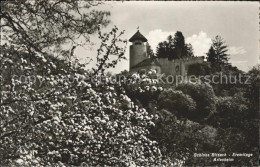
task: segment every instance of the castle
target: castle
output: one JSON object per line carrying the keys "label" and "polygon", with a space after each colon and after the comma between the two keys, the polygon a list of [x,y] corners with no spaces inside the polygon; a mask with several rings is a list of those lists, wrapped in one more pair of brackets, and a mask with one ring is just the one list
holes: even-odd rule
{"label": "castle", "polygon": [[147,50],[147,39],[138,31],[128,40],[133,43],[130,47],[130,62],[129,71],[132,72],[139,72],[143,70],[147,70],[151,69],[156,71],[157,74],[161,74],[172,75],[174,76],[179,75],[186,76],[187,74],[189,65],[197,63],[203,63],[204,61],[204,57],[195,57],[183,58],[172,60],[168,60],[168,58],[161,58],[153,59],[148,55]]}

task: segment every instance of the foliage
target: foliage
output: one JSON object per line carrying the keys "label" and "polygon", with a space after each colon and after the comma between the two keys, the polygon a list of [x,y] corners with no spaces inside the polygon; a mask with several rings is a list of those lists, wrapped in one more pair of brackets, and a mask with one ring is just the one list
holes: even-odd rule
{"label": "foliage", "polygon": [[[124,48],[121,44],[126,42],[119,37],[123,34],[118,31],[118,27],[113,28],[109,33],[101,33],[100,28],[108,23],[109,12],[91,10],[100,2],[86,2],[63,0],[49,2],[41,1],[30,2],[26,1],[5,3],[1,15],[3,19],[2,27],[5,34],[5,44],[1,46],[0,60],[1,64],[1,77],[0,134],[0,165],[30,166],[48,166],[89,165],[126,166],[135,165],[139,166],[162,165],[161,154],[156,142],[149,139],[148,127],[153,126],[152,115],[148,114],[145,109],[139,108],[123,93],[115,92],[115,85],[103,85],[96,80],[103,75],[105,69],[115,65],[123,58]],[[76,41],[80,39],[88,43],[90,34],[98,32],[101,42],[97,58],[97,66],[91,71],[84,70],[85,64],[81,64],[74,55],[74,50],[77,45]],[[68,50],[64,45],[72,46]],[[113,55],[116,59],[110,62]]]}
{"label": "foliage", "polygon": [[198,153],[201,152],[205,153],[210,152],[214,152],[217,150],[214,146],[217,133],[215,128],[208,126],[204,126],[196,122],[194,122],[184,118],[179,119],[170,112],[164,109],[157,111],[158,118],[155,122],[155,126],[151,129],[151,137],[157,140],[163,155],[167,155],[167,157],[173,158],[177,158],[183,161],[182,164],[183,166],[202,165],[211,165],[212,161],[208,159],[201,159],[194,157],[194,153]]}
{"label": "foliage", "polygon": [[10,43],[20,51],[26,51],[30,53],[36,52],[46,58],[48,55],[68,57],[69,59],[71,47],[64,48],[64,45],[76,46],[80,45],[82,46],[90,43],[89,35],[97,32],[99,26],[104,26],[108,25],[110,12],[94,10],[96,9],[92,8],[101,4],[98,2],[83,1],[79,2],[68,0],[49,1],[47,4],[44,0],[33,1],[35,2],[23,0],[18,2],[14,1],[1,3],[2,7],[1,16],[1,21],[4,23],[1,25],[4,34],[3,41],[7,41]]}
{"label": "foliage", "polygon": [[[172,85],[160,85],[159,80],[148,72],[144,74],[133,73],[135,74],[124,73],[123,75],[139,79],[135,80],[140,82],[131,82],[124,87],[127,93],[136,104],[140,102],[140,106],[146,108],[148,112],[159,118],[154,122],[155,126],[150,129],[150,137],[157,142],[163,156],[176,162],[180,165],[185,165],[189,166],[196,165],[202,166],[219,165],[219,162],[214,162],[210,159],[194,157],[193,153],[210,153],[214,152],[219,153],[234,152],[234,150],[240,152],[251,152],[255,155],[257,155],[258,138],[256,134],[258,125],[257,120],[249,110],[250,102],[244,95],[245,87],[235,85],[234,89],[228,89],[228,95],[233,95],[228,97],[216,97],[211,85],[203,83],[203,81],[197,81],[194,83],[182,83],[176,87]],[[222,165],[250,165],[254,164],[256,156],[249,158],[240,158],[236,161],[223,163]],[[240,72],[230,67],[225,69],[226,74],[239,74]],[[150,91],[153,86],[161,89],[161,91]],[[189,107],[193,108],[190,114],[184,114]],[[142,90],[140,94],[138,90]]]}
{"label": "foliage", "polygon": [[[147,127],[153,125],[152,119],[144,109],[137,109],[126,95],[115,93],[113,87],[99,87],[97,82],[92,85],[84,79],[94,74],[88,73],[83,74],[75,73],[72,75],[67,71],[60,68],[57,71],[55,67],[59,67],[60,60],[52,61],[42,61],[42,57],[33,57],[41,68],[44,65],[49,74],[45,76],[38,74],[37,68],[33,71],[37,73],[37,81],[44,77],[44,83],[41,85],[35,84],[33,79],[23,84],[18,78],[8,78],[9,73],[22,75],[24,73],[23,69],[36,65],[30,62],[26,54],[22,55],[12,54],[7,50],[5,56],[0,58],[5,62],[4,66],[9,67],[7,72],[3,74],[5,85],[3,92],[1,107],[1,126],[0,135],[1,148],[5,153],[1,158],[1,164],[9,164],[36,166],[37,165],[100,165],[100,164],[113,166],[116,165],[122,166],[131,164],[142,165],[160,164],[160,152],[156,146],[156,142],[149,140],[147,136],[148,134]],[[63,62],[63,66],[67,68],[70,65]],[[64,72],[56,74],[59,70]],[[13,64],[12,68],[7,65]],[[127,108],[123,108],[126,103]]]}
{"label": "foliage", "polygon": [[190,134],[195,132],[197,127],[193,127],[194,129],[190,128],[186,124],[184,120],[179,120],[170,112],[166,110],[161,110],[156,112],[158,116],[158,118],[155,122],[156,126],[152,127],[150,131],[151,131],[151,137],[158,141],[159,146],[162,152],[162,154],[171,159],[178,159],[183,161],[183,162],[179,162],[183,164],[186,158],[187,158],[191,150],[196,144],[196,139]]}
{"label": "foliage", "polygon": [[237,93],[239,92],[243,92],[245,88],[247,85],[246,81],[247,79],[246,73],[242,71],[231,65],[226,65],[222,66],[219,66],[218,71],[217,68],[211,68],[212,73],[211,74],[209,78],[210,80],[215,81],[211,83],[212,86],[216,95],[219,96],[225,97],[226,96],[232,96]]}
{"label": "foliage", "polygon": [[[175,53],[171,45],[170,46],[170,41],[164,41],[162,42],[161,42],[158,44],[156,52],[156,56],[159,58],[169,58],[170,55],[174,55]],[[170,37],[169,35],[168,40]]]}
{"label": "foliage", "polygon": [[260,65],[256,65],[258,66],[252,68],[247,74],[248,74],[247,76],[249,77],[248,82],[249,83],[246,88],[245,95],[249,100],[250,102],[250,109],[254,111],[258,111],[259,109],[259,95],[260,91],[259,87],[260,83],[260,75],[259,77],[260,69]]}
{"label": "foliage", "polygon": [[[105,70],[111,67],[115,67],[117,63],[123,59],[127,59],[126,58],[124,55],[126,48],[127,41],[126,40],[122,40],[121,37],[124,33],[124,31],[123,31],[118,34],[117,35],[118,29],[116,26],[108,33],[106,33],[102,34],[101,31],[98,31],[99,37],[100,40],[101,38],[101,43],[100,48],[96,51],[98,52],[97,55],[96,60],[97,58],[96,68],[97,69],[93,68],[94,74],[92,75],[95,75],[100,72],[103,73],[104,73]],[[124,43],[126,45],[122,48],[121,46],[120,48],[120,43]],[[108,45],[109,41],[111,43]],[[114,56],[114,58],[111,57]]]}
{"label": "foliage", "polygon": [[189,65],[187,75],[201,76],[210,75],[211,73],[211,69],[209,65],[205,63],[197,63]]}
{"label": "foliage", "polygon": [[[210,85],[197,80],[193,84],[185,81],[176,87],[172,85],[160,85],[159,81],[148,73],[144,74],[127,74],[130,76],[140,78],[139,82],[129,85],[125,89],[127,94],[133,94],[129,96],[134,101],[141,102],[141,106],[146,108],[148,112],[159,116],[155,122],[155,126],[150,129],[150,137],[157,141],[163,156],[167,158],[181,160],[179,165],[185,165],[189,166],[196,165],[202,166],[219,165],[221,162],[212,162],[212,160],[207,158],[197,158],[192,154],[201,152],[206,153],[227,153],[236,151],[241,152],[251,152],[255,155],[250,158],[241,158],[233,162],[226,162],[221,165],[250,165],[255,164],[256,160],[258,142],[258,138],[256,133],[258,126],[256,116],[249,109],[251,102],[244,96],[245,86],[231,85],[234,88],[220,89],[219,91],[227,90],[229,96],[216,96],[212,86],[216,87],[216,85]],[[231,67],[226,67],[224,73],[237,75],[242,72]],[[150,88],[151,86],[161,87],[161,91],[154,94],[144,87]],[[142,95],[146,94],[146,97],[136,93],[138,89],[143,90]],[[190,106],[192,112],[188,114],[184,114]]]}
{"label": "foliage", "polygon": [[226,48],[228,47],[225,43],[225,42],[222,37],[218,36],[216,36],[215,39],[212,40],[212,46],[216,54],[218,64],[219,63],[227,63],[229,58],[228,57],[229,55],[227,53],[228,49]]}
{"label": "foliage", "polygon": [[174,36],[173,40],[173,44],[174,48],[180,49],[184,48],[185,44],[185,40],[183,35],[182,32],[178,31],[177,31]]}
{"label": "foliage", "polygon": [[186,55],[188,57],[193,57],[194,55],[194,53],[192,45],[189,43],[190,44],[185,44],[184,49],[184,55]]}
{"label": "foliage", "polygon": [[155,58],[155,55],[149,43],[147,41],[147,52],[148,56],[152,59]]}
{"label": "foliage", "polygon": [[217,56],[215,51],[213,47],[214,46],[211,46],[207,54],[207,61],[212,63],[213,65],[217,63]]}
{"label": "foliage", "polygon": [[185,44],[185,40],[183,35],[182,32],[178,31],[177,31],[173,38],[170,34],[168,37],[166,41],[161,42],[158,44],[156,54],[158,58],[167,58],[171,60],[185,57],[190,57],[194,55],[193,53],[193,49],[191,44]]}
{"label": "foliage", "polygon": [[184,92],[180,91],[175,91],[171,89],[167,89],[169,90],[164,90],[164,91],[160,93],[158,100],[159,104],[160,107],[166,109],[171,112],[177,115],[181,115],[187,117],[187,118],[191,118],[195,115],[193,113],[196,108],[196,104],[192,98],[188,95],[182,93]]}
{"label": "foliage", "polygon": [[[1,128],[1,145],[6,154],[4,155],[1,163],[6,164],[15,157],[15,162],[19,165],[52,165],[56,163],[62,164],[79,165],[96,165],[100,164],[111,165],[126,165],[132,163],[139,165],[155,164],[160,156],[160,151],[156,148],[155,143],[147,138],[148,132],[146,127],[153,125],[152,119],[144,109],[136,110],[135,106],[131,106],[131,101],[126,95],[122,94],[118,96],[112,91],[114,87],[95,88],[83,81],[78,83],[76,87],[67,92],[65,97],[61,92],[56,92],[57,96],[50,98],[32,102],[29,100],[14,104],[19,105],[19,110],[14,106],[1,106],[1,117],[7,121],[2,121]],[[128,103],[129,107],[125,110],[120,109],[123,103]],[[68,85],[68,81],[61,85]],[[58,80],[59,83],[64,80]]]}
{"label": "foliage", "polygon": [[124,76],[124,82],[122,82],[122,86],[126,92],[126,93],[133,101],[137,102],[137,101],[141,103],[142,105],[147,106],[151,100],[156,100],[156,102],[160,93],[163,89],[156,78],[156,72],[155,70],[151,70],[149,71],[148,71],[143,74],[135,73],[123,75],[123,73],[120,74],[120,76]]}
{"label": "foliage", "polygon": [[214,92],[210,84],[200,82],[196,83],[188,82],[187,83],[183,83],[179,84],[176,88],[176,90],[180,90],[185,94],[189,95],[196,103],[196,110],[193,115],[192,120],[202,121],[202,122],[206,119],[212,114],[216,111],[215,104],[215,96]]}
{"label": "foliage", "polygon": [[219,65],[228,63],[229,55],[227,54],[228,48],[227,50],[228,46],[225,43],[225,42],[222,37],[221,37],[217,35],[213,40],[212,38],[212,44],[207,54],[208,58],[208,62],[211,62],[212,66],[218,67]]}
{"label": "foliage", "polygon": [[212,120],[210,121],[216,125],[214,126],[218,126],[222,128],[235,127],[241,128],[243,125],[244,120],[249,118],[248,117],[247,115],[248,113],[248,107],[246,99],[241,96],[241,94],[237,94],[233,97],[219,97],[216,105],[217,109],[217,112],[211,117],[215,120],[213,122]]}

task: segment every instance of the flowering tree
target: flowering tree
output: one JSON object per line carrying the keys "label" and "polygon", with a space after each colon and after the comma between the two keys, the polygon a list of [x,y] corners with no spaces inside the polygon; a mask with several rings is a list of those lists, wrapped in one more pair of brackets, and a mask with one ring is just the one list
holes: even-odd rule
{"label": "flowering tree", "polygon": [[[152,115],[148,114],[145,109],[137,109],[133,102],[123,93],[118,93],[112,84],[109,86],[91,82],[92,78],[96,79],[103,73],[105,69],[116,65],[118,61],[124,58],[124,48],[121,44],[126,42],[120,38],[122,34],[116,26],[108,33],[101,33],[101,28],[109,23],[108,17],[110,12],[92,10],[100,2],[83,2],[66,0],[50,1],[46,2],[41,0],[36,2],[26,1],[4,3],[1,15],[3,22],[1,26],[5,35],[4,43],[1,47],[1,53],[0,57],[1,67],[0,142],[0,165],[38,166],[49,165],[53,166],[72,165],[91,165],[124,166],[136,165],[141,166],[164,164],[156,142],[148,138],[148,127],[153,126]],[[83,43],[90,43],[89,36],[97,31],[102,44],[98,51],[96,67],[89,72],[83,68],[88,64],[81,64],[74,55],[74,48]],[[112,54],[116,58],[111,60]],[[73,47],[68,49],[65,45]],[[77,43],[80,38],[81,43]]]}
{"label": "flowering tree", "polygon": [[[1,156],[2,164],[7,164],[13,160],[19,165],[52,165],[56,163],[62,164],[79,165],[121,165],[127,165],[131,164],[142,165],[160,164],[160,152],[156,146],[156,142],[147,138],[148,131],[146,127],[153,126],[152,117],[143,109],[136,110],[130,99],[125,94],[117,95],[112,87],[93,87],[84,81],[80,81],[76,87],[63,94],[61,91],[56,91],[56,96],[40,100],[34,101],[27,100],[11,105],[2,105],[1,122],[1,134],[0,138],[1,144],[1,148],[5,154]],[[58,79],[56,87],[70,85],[67,81],[65,83],[63,79]],[[128,104],[128,110],[121,110],[121,105]],[[46,84],[52,84],[52,80]],[[18,110],[15,106],[20,106]]]}

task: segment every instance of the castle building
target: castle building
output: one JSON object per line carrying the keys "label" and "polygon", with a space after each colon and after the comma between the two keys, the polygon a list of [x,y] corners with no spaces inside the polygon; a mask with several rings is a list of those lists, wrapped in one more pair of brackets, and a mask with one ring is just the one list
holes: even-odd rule
{"label": "castle building", "polygon": [[175,75],[173,76],[179,75],[186,76],[187,74],[189,65],[197,63],[203,63],[204,61],[204,57],[193,57],[183,58],[172,60],[168,60],[168,58],[157,58],[155,59],[150,57],[147,52],[147,42],[148,40],[138,31],[128,40],[133,43],[130,47],[130,62],[129,71],[132,72],[139,72],[152,69],[152,70],[156,70],[157,75],[158,74]]}

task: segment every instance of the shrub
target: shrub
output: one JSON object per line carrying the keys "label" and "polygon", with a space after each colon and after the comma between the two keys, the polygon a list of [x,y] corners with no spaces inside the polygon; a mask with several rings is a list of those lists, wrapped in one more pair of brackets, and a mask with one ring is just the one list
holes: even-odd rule
{"label": "shrub", "polygon": [[202,75],[209,75],[211,73],[211,69],[209,65],[206,63],[195,63],[197,64],[193,64],[189,65],[188,70],[188,75],[193,75],[197,76]]}
{"label": "shrub", "polygon": [[159,100],[158,98],[160,108],[163,108],[168,110],[172,112],[173,113],[182,115],[190,117],[194,116],[193,115],[193,113],[196,107],[196,103],[194,101],[190,96],[185,94],[181,91],[174,91],[173,89],[169,89],[164,91],[159,95]]}
{"label": "shrub", "polygon": [[176,89],[176,90],[180,90],[185,94],[189,95],[196,103],[196,111],[194,114],[192,119],[195,120],[200,121],[207,118],[216,111],[215,103],[215,96],[214,92],[212,88],[209,84],[203,83],[197,83],[185,82],[187,83],[182,83],[177,86]]}
{"label": "shrub", "polygon": [[248,118],[248,109],[246,99],[244,98],[240,95],[237,95],[233,97],[219,97],[217,101],[216,108],[217,106],[217,112],[212,115],[212,118],[210,122],[214,122],[214,124],[215,126],[219,126],[223,128],[234,127],[242,127],[243,125],[244,120]]}

